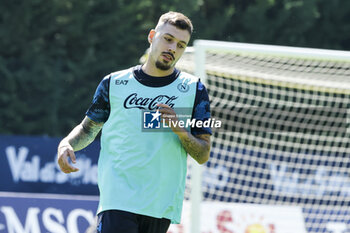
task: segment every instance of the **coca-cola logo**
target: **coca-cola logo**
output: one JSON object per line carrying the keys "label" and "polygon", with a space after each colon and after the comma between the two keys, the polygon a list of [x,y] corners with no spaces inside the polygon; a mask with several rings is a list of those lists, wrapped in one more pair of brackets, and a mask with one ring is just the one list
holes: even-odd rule
{"label": "coca-cola logo", "polygon": [[124,108],[129,109],[136,108],[153,110],[157,108],[156,104],[161,103],[166,104],[172,108],[176,105],[172,102],[179,97],[175,96],[161,95],[159,95],[153,98],[145,97],[138,97],[137,93],[133,93],[126,98],[124,102]]}

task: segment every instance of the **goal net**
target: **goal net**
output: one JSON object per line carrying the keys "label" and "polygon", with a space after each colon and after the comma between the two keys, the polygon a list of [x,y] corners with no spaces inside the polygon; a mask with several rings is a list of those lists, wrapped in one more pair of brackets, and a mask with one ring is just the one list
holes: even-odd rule
{"label": "goal net", "polygon": [[[177,65],[181,70],[196,74],[204,80],[210,97],[212,118],[222,120],[222,128],[213,129],[211,157],[202,170],[201,197],[203,201],[208,201],[298,206],[302,208],[306,229],[308,233],[325,232],[332,232],[329,227],[337,223],[346,232],[350,232],[350,110],[350,52],[302,48],[198,40],[193,49],[189,49],[180,60]],[[189,186],[185,198],[189,198]],[[193,175],[193,171],[189,171],[189,176]]]}

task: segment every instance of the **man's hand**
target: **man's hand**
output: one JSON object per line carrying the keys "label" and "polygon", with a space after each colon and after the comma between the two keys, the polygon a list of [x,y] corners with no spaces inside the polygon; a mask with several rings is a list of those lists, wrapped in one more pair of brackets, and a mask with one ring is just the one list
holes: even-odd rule
{"label": "man's hand", "polygon": [[179,124],[174,124],[175,122],[177,123],[178,119],[174,110],[169,106],[165,104],[157,104],[158,107],[160,107],[159,111],[162,115],[160,116],[164,119],[168,125],[170,124],[172,131],[177,135],[180,140],[182,145],[188,154],[190,154],[200,165],[208,161],[210,154],[210,134],[203,134],[194,136],[184,128],[179,126]]}
{"label": "man's hand", "polygon": [[159,107],[159,112],[161,113],[161,117],[164,121],[165,119],[166,124],[171,127],[172,131],[177,134],[185,133],[187,132],[185,128],[179,126],[177,116],[174,110],[169,106],[165,104],[161,104],[161,103],[156,105]]}
{"label": "man's hand", "polygon": [[85,117],[82,122],[73,129],[68,136],[61,141],[58,147],[57,160],[58,163],[62,172],[67,173],[75,172],[79,170],[78,168],[74,167],[68,162],[68,156],[74,165],[76,163],[76,159],[74,151],[78,151],[84,148],[90,144],[95,138],[98,133],[101,129],[104,123],[95,122],[87,117]]}
{"label": "man's hand", "polygon": [[79,169],[75,167],[74,167],[69,163],[68,158],[69,157],[72,162],[73,163],[75,164],[76,163],[76,159],[75,154],[73,148],[68,144],[64,144],[66,145],[60,145],[58,148],[58,152],[57,154],[58,158],[57,158],[59,166],[62,172],[67,173],[75,172],[79,171]]}

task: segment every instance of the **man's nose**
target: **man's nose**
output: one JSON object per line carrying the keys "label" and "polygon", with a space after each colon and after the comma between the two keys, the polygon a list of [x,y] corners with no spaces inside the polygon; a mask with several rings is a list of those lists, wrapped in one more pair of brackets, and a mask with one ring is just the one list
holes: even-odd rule
{"label": "man's nose", "polygon": [[176,43],[173,43],[169,45],[168,51],[174,54],[175,54],[176,48]]}

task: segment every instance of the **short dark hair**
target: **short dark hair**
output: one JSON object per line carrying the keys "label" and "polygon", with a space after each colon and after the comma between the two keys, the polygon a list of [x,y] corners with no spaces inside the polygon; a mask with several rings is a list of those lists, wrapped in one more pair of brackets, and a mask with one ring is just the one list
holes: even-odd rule
{"label": "short dark hair", "polygon": [[188,17],[181,13],[177,12],[170,11],[160,16],[156,29],[157,28],[160,26],[168,23],[178,28],[183,30],[187,30],[190,34],[191,35],[193,31],[193,26],[191,21]]}

